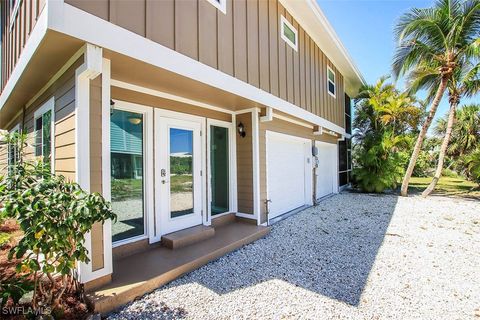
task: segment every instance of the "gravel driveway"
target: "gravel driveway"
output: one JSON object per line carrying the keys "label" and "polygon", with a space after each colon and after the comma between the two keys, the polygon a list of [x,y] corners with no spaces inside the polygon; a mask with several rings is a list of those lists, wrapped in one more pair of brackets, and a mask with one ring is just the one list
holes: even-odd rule
{"label": "gravel driveway", "polygon": [[344,193],[323,201],[319,206],[304,211],[274,225],[270,235],[201,268],[155,291],[128,305],[117,313],[110,315],[111,319],[329,319],[480,319],[480,202],[476,200],[465,200],[437,197],[425,199],[419,197],[403,198],[387,195],[381,196]]}

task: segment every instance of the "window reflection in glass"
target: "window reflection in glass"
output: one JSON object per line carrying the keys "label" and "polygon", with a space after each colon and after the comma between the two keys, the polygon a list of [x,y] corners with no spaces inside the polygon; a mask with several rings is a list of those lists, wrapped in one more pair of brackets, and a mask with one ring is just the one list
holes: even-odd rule
{"label": "window reflection in glass", "polygon": [[211,190],[212,194],[211,205],[211,214],[214,215],[227,212],[229,211],[229,155],[228,148],[229,150],[228,137],[228,129],[223,127],[211,126],[210,151],[211,181]]}
{"label": "window reflection in glass", "polygon": [[143,115],[141,114],[119,110],[113,110],[111,117],[111,127],[110,131],[111,145],[111,197],[113,210],[117,215],[117,222],[112,225],[112,239],[114,242],[145,234],[144,197],[144,173],[143,169],[144,159],[144,142]]}
{"label": "window reflection in glass", "polygon": [[171,218],[179,217],[193,213],[193,201],[194,197],[193,190],[193,132],[194,131],[174,128],[170,128],[169,132],[170,142],[170,210]]}

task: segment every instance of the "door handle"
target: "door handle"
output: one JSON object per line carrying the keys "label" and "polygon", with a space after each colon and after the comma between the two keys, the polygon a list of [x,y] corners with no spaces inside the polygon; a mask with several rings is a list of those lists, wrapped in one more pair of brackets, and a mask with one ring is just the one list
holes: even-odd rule
{"label": "door handle", "polygon": [[163,184],[169,183],[169,181],[164,179],[161,181],[162,183]]}

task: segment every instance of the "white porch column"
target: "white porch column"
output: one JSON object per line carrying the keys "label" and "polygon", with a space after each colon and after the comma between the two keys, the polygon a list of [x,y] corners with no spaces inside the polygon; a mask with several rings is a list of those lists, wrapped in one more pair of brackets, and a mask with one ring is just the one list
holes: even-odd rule
{"label": "white porch column", "polygon": [[[105,109],[109,110],[107,119],[109,119],[110,85],[110,61],[103,58],[103,53],[102,48],[86,43],[84,51],[84,62],[81,66],[77,68],[75,75],[75,113],[76,151],[76,181],[86,192],[90,191],[90,97],[90,81],[102,74],[102,175],[104,175],[106,167],[108,164],[107,172],[109,177],[110,170],[109,153],[107,158],[103,158],[105,155],[105,147],[109,147],[109,138],[107,142],[103,138],[105,130],[109,130],[109,120],[105,128]],[[92,270],[92,238],[90,232],[85,235],[85,243],[90,261],[89,263],[80,263],[78,269],[80,282],[85,283],[110,274],[112,274],[111,221],[106,221],[103,226],[103,268]],[[104,176],[102,176],[102,191],[105,198],[110,201],[110,192],[109,188],[110,184],[105,184]]]}

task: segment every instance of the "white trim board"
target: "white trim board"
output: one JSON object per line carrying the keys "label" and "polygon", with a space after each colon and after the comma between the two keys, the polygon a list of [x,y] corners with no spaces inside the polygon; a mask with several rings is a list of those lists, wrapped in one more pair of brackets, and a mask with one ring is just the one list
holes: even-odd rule
{"label": "white trim board", "polygon": [[63,3],[63,15],[50,17],[49,27],[54,30],[119,53],[178,74],[248,99],[256,103],[296,116],[314,124],[322,126],[343,134],[345,129],[323,118],[313,114],[295,105],[240,80],[208,66],[168,48],[127,30],[102,19],[89,14],[68,4]]}
{"label": "white trim board", "polygon": [[[144,118],[144,125],[143,129],[144,135],[143,147],[144,173],[143,183],[144,187],[144,234],[133,238],[123,240],[112,243],[113,247],[115,247],[140,240],[148,238],[150,243],[152,243],[160,241],[160,235],[159,231],[156,227],[155,205],[154,172],[154,108],[137,104],[117,100],[115,103],[114,109],[142,114]],[[104,164],[109,166],[108,173],[110,175],[110,162]],[[111,152],[109,147],[107,151],[102,147],[104,152]],[[110,141],[110,132],[105,132],[108,136]],[[111,189],[111,183],[107,186]],[[110,112],[108,118],[110,122]]]}
{"label": "white trim board", "polygon": [[[235,212],[237,198],[236,187],[236,173],[236,160],[234,163],[233,159],[236,159],[236,148],[233,147],[236,143],[236,127],[234,122],[229,122],[212,119],[207,119],[206,133],[207,157],[206,161],[207,167],[207,220],[209,225],[213,219],[228,213]],[[228,130],[228,153],[229,169],[228,181],[229,193],[229,210],[226,212],[212,216],[211,212],[212,190],[212,185],[211,181],[212,177],[211,158],[211,127],[213,126],[225,128]]]}
{"label": "white trim board", "polygon": [[[55,98],[56,97],[52,96],[39,108],[34,112],[34,143],[35,145],[34,156],[36,152],[36,137],[37,133],[36,124],[36,120],[41,117],[47,112],[50,111],[51,113],[51,135],[50,133],[51,139],[51,150],[50,155],[51,159],[50,160],[51,172],[55,174],[55,115]],[[42,149],[42,157],[43,155],[43,147]],[[42,145],[43,143],[43,136],[42,138]]]}

